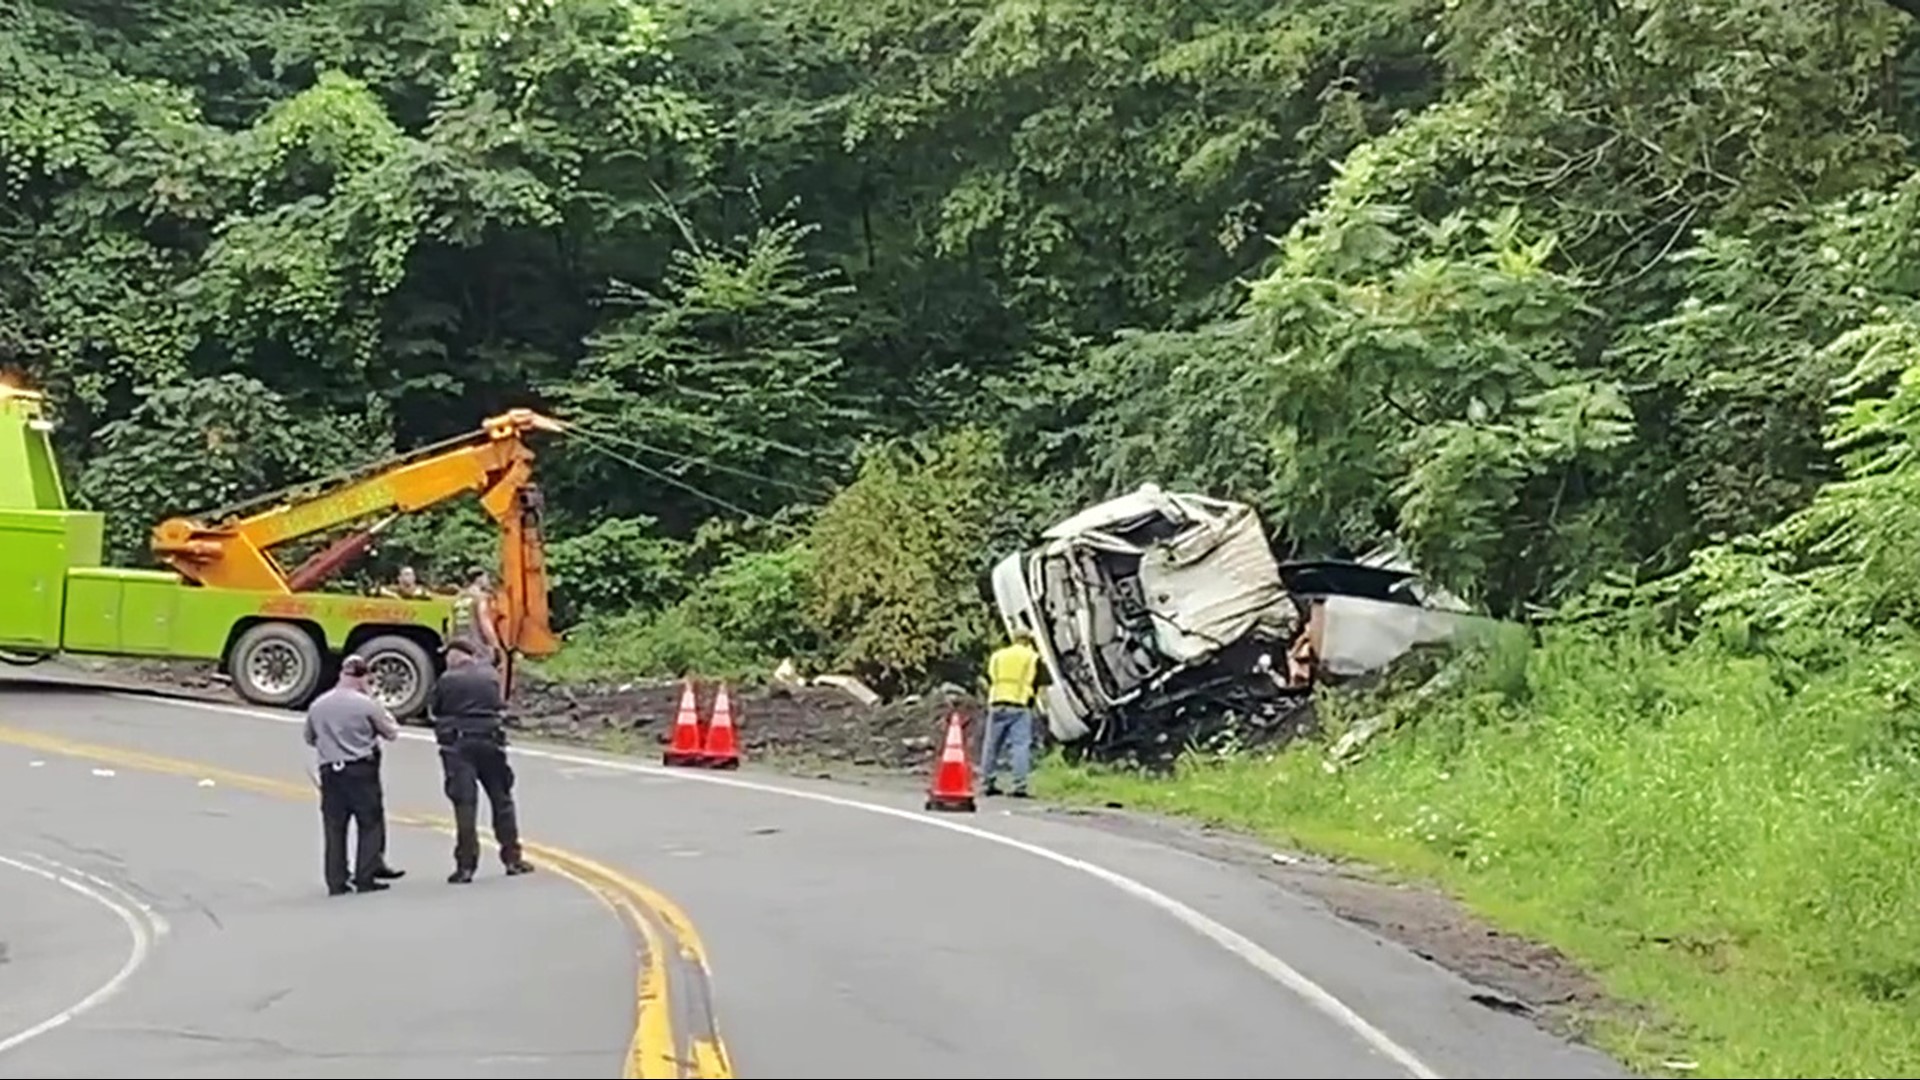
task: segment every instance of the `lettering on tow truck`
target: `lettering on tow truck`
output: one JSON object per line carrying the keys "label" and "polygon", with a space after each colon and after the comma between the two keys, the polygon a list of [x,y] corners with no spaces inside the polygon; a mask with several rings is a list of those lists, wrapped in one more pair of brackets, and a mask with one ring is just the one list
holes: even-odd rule
{"label": "lettering on tow truck", "polygon": [[361,517],[394,504],[398,498],[388,477],[376,477],[337,493],[319,497],[311,502],[286,509],[281,514],[277,525],[279,530],[290,536],[306,535],[339,521]]}
{"label": "lettering on tow truck", "polygon": [[304,617],[313,615],[313,605],[311,601],[285,596],[273,596],[262,601],[258,609],[259,614],[284,617]]}
{"label": "lettering on tow truck", "polygon": [[342,614],[347,618],[360,622],[385,622],[390,623],[417,622],[416,614],[410,606],[402,604],[357,602],[342,609]]}

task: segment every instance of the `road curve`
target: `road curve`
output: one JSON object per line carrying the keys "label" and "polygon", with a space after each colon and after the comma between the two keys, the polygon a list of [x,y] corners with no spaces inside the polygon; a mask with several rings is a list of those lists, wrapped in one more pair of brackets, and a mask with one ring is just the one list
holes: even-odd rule
{"label": "road curve", "polygon": [[[331,899],[322,895],[307,755],[286,715],[0,681],[0,811],[16,824],[0,857],[53,860],[139,898],[172,930],[107,1002],[0,1055],[0,1076],[581,1076],[910,1077],[1622,1077],[1619,1066],[1470,1001],[1471,986],[1241,871],[1150,843],[1030,815],[988,812],[961,820],[917,814],[908,797],[751,775],[688,774],[582,752],[527,745],[516,750],[525,826],[550,872],[512,881],[491,873],[467,890],[443,885],[450,841],[433,831],[442,808],[432,747],[411,739],[391,756],[387,780],[392,811],[419,828],[396,828],[390,857],[413,873],[382,896]],[[23,987],[0,963],[0,1040],[83,997],[117,970],[133,935],[105,910],[40,878],[33,920],[76,942],[69,968]],[[0,863],[0,908],[31,887]]]}

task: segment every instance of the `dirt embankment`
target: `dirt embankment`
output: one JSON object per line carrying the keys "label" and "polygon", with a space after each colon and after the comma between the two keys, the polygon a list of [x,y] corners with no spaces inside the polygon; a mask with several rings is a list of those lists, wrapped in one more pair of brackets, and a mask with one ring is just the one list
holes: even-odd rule
{"label": "dirt embankment", "polygon": [[[776,761],[897,771],[920,771],[930,769],[950,714],[961,713],[972,736],[977,703],[957,695],[930,695],[871,708],[837,687],[812,686],[793,688],[730,688],[736,726],[745,756]],[[528,678],[516,692],[516,719],[522,730],[572,741],[611,741],[623,744],[666,745],[683,690],[678,682],[557,684]],[[716,685],[697,686],[698,707],[703,720],[710,716]]]}

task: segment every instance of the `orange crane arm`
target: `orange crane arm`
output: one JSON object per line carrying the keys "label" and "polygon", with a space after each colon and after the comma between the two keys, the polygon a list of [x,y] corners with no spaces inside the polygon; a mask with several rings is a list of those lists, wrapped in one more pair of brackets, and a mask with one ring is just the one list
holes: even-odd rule
{"label": "orange crane arm", "polygon": [[490,418],[476,434],[402,459],[333,488],[307,497],[290,497],[252,514],[211,523],[185,517],[169,519],[156,526],[151,540],[154,554],[190,582],[207,587],[290,593],[296,589],[271,552],[274,547],[385,512],[416,512],[462,494],[474,493],[501,530],[501,593],[498,609],[502,644],[530,655],[548,655],[559,646],[549,627],[539,491],[531,484],[533,454],[523,439],[530,431],[562,432],[561,423],[523,408]]}

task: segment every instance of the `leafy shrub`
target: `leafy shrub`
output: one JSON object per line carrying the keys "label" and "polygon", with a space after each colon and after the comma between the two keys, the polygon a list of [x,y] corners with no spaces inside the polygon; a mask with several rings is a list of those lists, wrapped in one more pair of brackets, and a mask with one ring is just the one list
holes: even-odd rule
{"label": "leafy shrub", "polygon": [[877,685],[894,689],[917,677],[956,677],[969,670],[986,642],[991,623],[978,588],[1002,495],[1009,486],[997,435],[966,428],[925,443],[873,447],[865,454],[858,477],[821,511],[808,542],[816,556],[811,614],[834,657]]}
{"label": "leafy shrub", "polygon": [[684,606],[674,605],[660,610],[594,618],[580,625],[569,635],[569,646],[540,666],[549,676],[566,679],[628,680],[688,676],[739,678],[759,667],[750,643],[730,642],[713,629],[700,623]]}
{"label": "leafy shrub", "polygon": [[660,607],[680,596],[686,545],[658,536],[652,518],[604,518],[585,533],[552,542],[548,547],[548,565],[553,587],[556,613],[566,621]]}
{"label": "leafy shrub", "polygon": [[797,545],[773,551],[738,553],[701,579],[680,606],[687,618],[734,649],[741,649],[772,662],[813,653],[816,640],[808,615],[814,562],[810,550]]}

